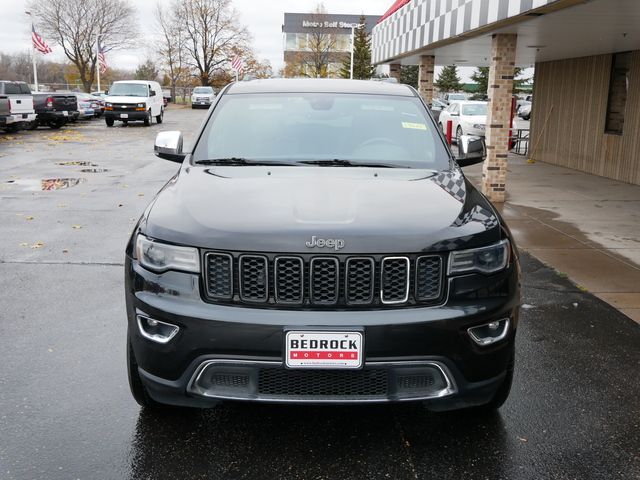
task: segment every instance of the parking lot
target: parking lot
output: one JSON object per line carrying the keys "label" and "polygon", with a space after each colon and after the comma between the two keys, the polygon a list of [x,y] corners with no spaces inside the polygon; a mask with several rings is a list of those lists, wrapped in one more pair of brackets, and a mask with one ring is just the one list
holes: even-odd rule
{"label": "parking lot", "polygon": [[162,125],[144,126],[140,123],[107,128],[103,121],[90,121],[56,131],[45,129],[0,135],[0,353],[0,479],[187,479],[206,478],[289,479],[380,478],[403,479],[640,479],[640,331],[637,324],[523,252],[523,305],[517,339],[516,372],[511,396],[499,413],[486,416],[462,412],[434,414],[417,405],[338,407],[226,404],[210,410],[170,409],[161,414],[141,410],[130,396],[125,363],[126,321],[123,282],[123,249],[134,224],[157,190],[172,176],[178,166],[153,156],[153,139],[160,130],[183,130],[188,150],[206,111],[169,107]]}

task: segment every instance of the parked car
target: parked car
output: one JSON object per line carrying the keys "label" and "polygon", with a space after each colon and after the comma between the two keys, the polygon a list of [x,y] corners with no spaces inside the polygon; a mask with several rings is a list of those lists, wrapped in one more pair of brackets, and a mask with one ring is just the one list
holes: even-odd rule
{"label": "parked car", "polygon": [[484,137],[485,135],[487,108],[488,103],[481,101],[457,101],[450,104],[446,109],[441,112],[438,122],[442,131],[446,132],[446,126],[448,121],[452,121],[452,131],[455,136],[456,143],[459,143],[461,136],[466,135],[470,135]]}
{"label": "parked car", "polygon": [[464,101],[468,99],[468,95],[465,93],[445,93],[443,97],[443,102],[447,105],[455,101]]}
{"label": "parked car", "polygon": [[484,140],[462,136],[457,164],[417,91],[408,85],[352,80],[274,79],[231,83],[220,92],[202,126],[194,133],[195,145],[190,153],[183,152],[181,132],[159,132],[155,145],[156,155],[179,164],[179,170],[155,197],[138,222],[126,247],[125,292],[128,320],[128,373],[132,395],[142,406],[152,408],[165,404],[206,407],[228,399],[260,402],[351,403],[422,401],[433,411],[467,407],[498,408],[508,397],[514,366],[514,346],[520,300],[518,254],[506,224],[488,200],[464,176],[460,167],[484,161]]}
{"label": "parked car", "polygon": [[36,115],[33,104],[33,98],[29,87],[26,82],[7,81],[0,81],[0,98],[6,99],[9,109],[9,114],[0,116],[0,127],[6,131],[10,132],[14,132],[20,129],[28,128],[31,123],[36,119]]}
{"label": "parked car", "polygon": [[96,99],[98,107],[94,115],[98,118],[102,116],[105,110],[105,101],[106,95],[103,93],[98,92],[94,93],[89,94]]}
{"label": "parked car", "polygon": [[162,89],[162,94],[165,108],[167,106],[170,101],[171,103],[172,99],[171,90],[166,89]]}
{"label": "parked car", "polygon": [[11,115],[10,102],[7,96],[0,95],[0,129],[5,125],[7,120]]}
{"label": "parked car", "polygon": [[105,122],[108,127],[113,127],[115,120],[122,121],[125,126],[131,121],[143,121],[145,126],[150,126],[154,117],[158,124],[162,123],[165,108],[163,99],[162,90],[158,82],[142,80],[127,80],[112,83],[105,101]]}
{"label": "parked car", "polygon": [[447,104],[446,104],[442,101],[437,99],[433,99],[431,104],[430,109],[435,120],[438,121],[440,114],[443,110],[447,108]]}
{"label": "parked car", "polygon": [[524,120],[530,120],[532,105],[532,103],[530,103],[523,105],[518,111],[518,116],[522,118]]}
{"label": "parked car", "polygon": [[78,92],[74,93],[77,99],[77,102],[79,115],[79,119],[90,119],[95,117],[95,113],[98,106],[96,98],[89,94]]}
{"label": "parked car", "polygon": [[192,93],[191,100],[192,105],[192,109],[203,107],[205,108],[209,108],[215,99],[216,95],[212,87],[203,86],[201,87],[195,87]]}
{"label": "parked car", "polygon": [[34,107],[37,117],[31,124],[30,128],[35,129],[39,126],[47,126],[54,129],[57,129],[69,122],[73,118],[74,112],[78,111],[78,104],[76,95],[69,93],[56,93],[49,92],[45,93],[33,93],[33,99]]}

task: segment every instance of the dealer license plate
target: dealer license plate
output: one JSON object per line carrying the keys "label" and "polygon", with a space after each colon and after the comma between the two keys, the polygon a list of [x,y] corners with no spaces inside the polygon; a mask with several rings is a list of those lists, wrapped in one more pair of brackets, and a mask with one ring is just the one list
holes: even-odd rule
{"label": "dealer license plate", "polygon": [[292,368],[354,369],[361,368],[363,363],[363,335],[359,332],[336,332],[314,331],[288,331],[285,337],[285,362],[287,367]]}
{"label": "dealer license plate", "polygon": [[68,111],[63,111],[63,116],[66,116],[64,117],[68,116]]}
{"label": "dealer license plate", "polygon": [[128,114],[120,114],[120,118],[128,118]]}

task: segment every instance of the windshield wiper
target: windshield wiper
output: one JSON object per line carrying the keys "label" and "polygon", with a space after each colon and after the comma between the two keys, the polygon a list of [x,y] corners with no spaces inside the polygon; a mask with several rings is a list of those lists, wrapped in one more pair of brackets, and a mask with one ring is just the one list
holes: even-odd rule
{"label": "windshield wiper", "polygon": [[244,165],[259,166],[295,166],[298,164],[293,162],[269,161],[254,160],[250,159],[237,157],[229,157],[227,158],[222,158],[199,160],[195,161],[194,164],[205,165],[223,165],[240,166]]}
{"label": "windshield wiper", "polygon": [[402,166],[393,164],[375,163],[351,162],[352,161],[341,159],[328,159],[326,160],[312,160],[300,161],[299,163],[305,164],[325,166],[332,166],[355,167],[383,168],[412,168],[407,166]]}

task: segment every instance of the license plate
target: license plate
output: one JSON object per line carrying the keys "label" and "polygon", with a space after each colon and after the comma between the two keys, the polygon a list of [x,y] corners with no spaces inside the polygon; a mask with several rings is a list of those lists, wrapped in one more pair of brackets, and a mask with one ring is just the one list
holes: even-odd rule
{"label": "license plate", "polygon": [[128,118],[128,114],[120,114],[120,118]]}
{"label": "license plate", "polygon": [[201,105],[205,105],[207,103],[205,102],[200,102]]}
{"label": "license plate", "polygon": [[68,111],[63,111],[63,116],[66,116],[64,117],[68,116]]}
{"label": "license plate", "polygon": [[290,331],[285,334],[285,362],[287,367],[292,368],[352,369],[361,368],[363,363],[363,335],[359,332]]}

